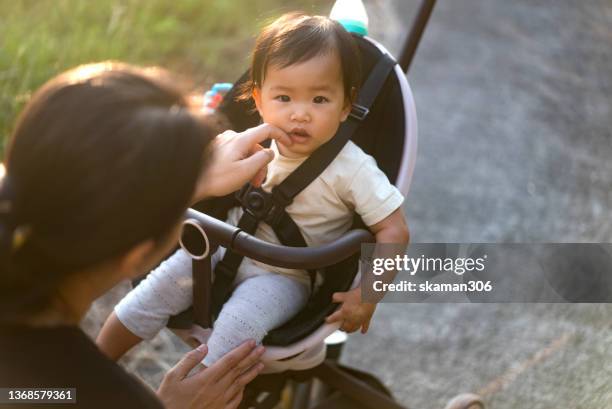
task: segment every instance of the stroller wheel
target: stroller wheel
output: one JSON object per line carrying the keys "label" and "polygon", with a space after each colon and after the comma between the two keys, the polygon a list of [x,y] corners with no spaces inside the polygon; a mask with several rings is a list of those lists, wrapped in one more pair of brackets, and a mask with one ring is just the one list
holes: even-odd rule
{"label": "stroller wheel", "polygon": [[485,409],[485,405],[480,396],[470,393],[464,393],[457,396],[447,403],[444,409]]}

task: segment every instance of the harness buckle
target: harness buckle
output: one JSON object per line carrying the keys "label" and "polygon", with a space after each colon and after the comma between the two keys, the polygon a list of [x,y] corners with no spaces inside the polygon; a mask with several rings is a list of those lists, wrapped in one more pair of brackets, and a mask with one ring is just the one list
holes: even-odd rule
{"label": "harness buckle", "polygon": [[363,121],[366,118],[369,113],[369,109],[368,108],[361,105],[355,103],[354,105],[353,103],[349,116],[359,121]]}
{"label": "harness buckle", "polygon": [[255,187],[250,184],[244,186],[241,190],[236,193],[236,197],[240,203],[243,209],[256,219],[265,222],[274,227],[279,223],[285,208],[290,202],[280,195],[275,192],[269,193],[260,188]]}

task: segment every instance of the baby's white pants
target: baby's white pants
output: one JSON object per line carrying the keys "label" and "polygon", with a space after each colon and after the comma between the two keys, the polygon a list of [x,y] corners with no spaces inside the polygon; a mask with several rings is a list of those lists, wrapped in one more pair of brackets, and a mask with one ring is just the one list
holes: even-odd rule
{"label": "baby's white pants", "polygon": [[[245,278],[239,274],[236,279],[236,286],[230,298],[224,305],[216,321],[211,335],[207,343],[209,351],[203,362],[208,367],[224,355],[246,340],[254,338],[259,344],[267,333],[287,321],[304,307],[309,297],[309,287],[300,281],[283,275],[272,273],[252,275]],[[143,339],[150,339],[165,327],[170,316],[178,314],[191,306],[193,300],[192,285],[192,259],[180,248],[150,274],[115,307],[116,316],[131,332]],[[218,251],[213,257],[213,265],[220,259],[221,255]]]}

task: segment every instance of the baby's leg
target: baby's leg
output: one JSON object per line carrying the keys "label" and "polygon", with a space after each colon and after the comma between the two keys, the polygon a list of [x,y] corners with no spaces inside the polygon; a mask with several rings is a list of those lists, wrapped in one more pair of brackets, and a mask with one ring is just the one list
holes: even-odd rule
{"label": "baby's leg", "polygon": [[165,327],[170,316],[175,315],[187,309],[192,303],[192,259],[180,248],[170,257],[154,270],[117,304],[114,311],[122,324],[135,335],[143,339],[153,338],[159,331]]}
{"label": "baby's leg", "polygon": [[117,360],[130,349],[144,339],[150,339],[165,326],[169,317],[187,308],[191,304],[192,296],[191,260],[184,251],[178,250],[154,270],[116,305],[113,313],[109,316],[98,335],[96,342],[101,350],[113,360]]}
{"label": "baby's leg", "polygon": [[[153,338],[159,331],[165,327],[170,316],[178,314],[191,306],[193,297],[192,282],[192,259],[180,248],[170,257],[154,270],[135,288],[122,299],[104,325],[96,341],[101,350],[108,356],[115,360],[119,358],[132,347],[143,339]],[[212,256],[212,264],[216,263],[223,254],[221,249]]]}
{"label": "baby's leg", "polygon": [[270,273],[253,277],[246,280],[237,287],[230,298],[224,305],[214,325],[213,331],[208,342],[208,354],[203,361],[204,365],[210,366],[224,355],[248,339],[254,339],[259,344],[268,332],[286,322],[304,307],[309,297],[309,289],[307,285],[291,278],[282,275]]}

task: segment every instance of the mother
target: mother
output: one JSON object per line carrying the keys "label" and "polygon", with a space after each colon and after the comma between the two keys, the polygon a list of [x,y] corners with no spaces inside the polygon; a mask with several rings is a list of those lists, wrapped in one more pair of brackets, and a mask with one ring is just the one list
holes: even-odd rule
{"label": "mother", "polygon": [[96,408],[121,407],[148,408],[198,408],[230,408],[238,406],[244,385],[257,375],[262,348],[255,349],[253,342],[243,344],[215,365],[188,377],[189,373],[206,354],[204,346],[187,354],[165,377],[156,397],[148,389],[104,356],[77,326],[93,300],[122,280],[132,278],[154,266],[176,243],[180,218],[188,205],[205,197],[232,192],[251,178],[261,179],[261,170],[273,157],[257,144],[268,138],[284,139],[284,143],[291,143],[283,131],[264,125],[239,134],[226,132],[213,140],[214,133],[167,76],[158,70],[144,70],[118,63],[104,63],[80,67],[58,76],[43,86],[33,97],[18,120],[7,151],[6,172],[0,191],[0,388],[53,387],[75,387],[77,404],[69,407]]}

